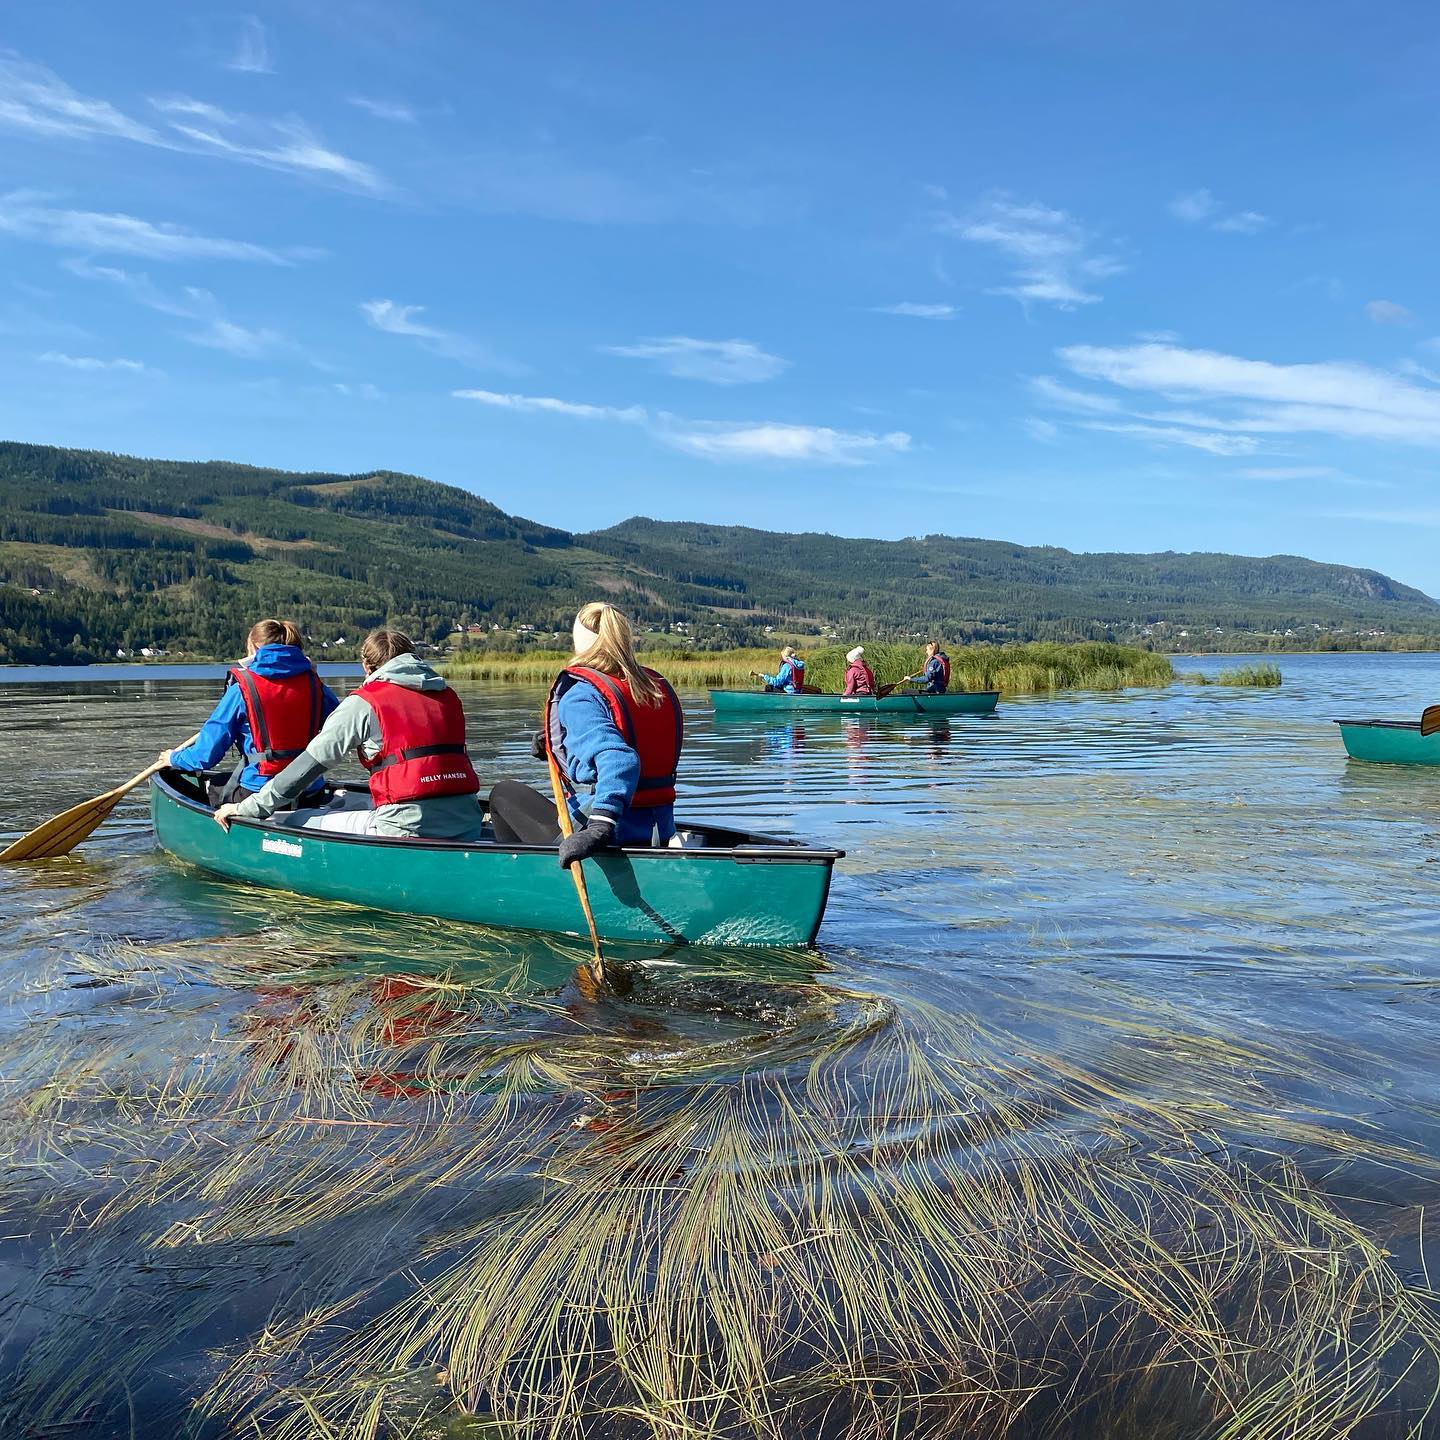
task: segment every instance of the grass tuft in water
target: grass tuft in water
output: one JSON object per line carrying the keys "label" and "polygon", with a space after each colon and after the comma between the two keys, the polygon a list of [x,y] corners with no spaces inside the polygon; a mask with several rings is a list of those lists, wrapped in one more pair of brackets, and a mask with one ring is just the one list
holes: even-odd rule
{"label": "grass tuft in water", "polygon": [[1273,662],[1259,662],[1221,671],[1211,677],[1199,672],[1186,672],[1180,677],[1184,683],[1202,686],[1213,685],[1237,687],[1271,688],[1281,686],[1283,678],[1280,668]]}

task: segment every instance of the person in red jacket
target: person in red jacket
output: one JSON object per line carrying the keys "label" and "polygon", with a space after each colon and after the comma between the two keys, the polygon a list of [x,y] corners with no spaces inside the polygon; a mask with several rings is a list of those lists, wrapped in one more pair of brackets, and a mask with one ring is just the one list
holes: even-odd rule
{"label": "person in red jacket", "polygon": [[356,755],[369,774],[371,807],[356,809],[344,803],[311,813],[305,827],[395,838],[480,840],[482,815],[477,799],[480,783],[468,757],[464,711],[458,696],[443,678],[419,660],[408,637],[396,630],[383,629],[370,633],[360,649],[366,682],[342,701],[301,755],[257,794],[216,811],[215,820],[227,829],[232,818],[264,819],[348,756]]}
{"label": "person in red jacket", "polygon": [[875,694],[876,686],[874,673],[864,661],[864,647],[858,646],[847,652],[847,668],[844,679],[843,696],[871,696]]}

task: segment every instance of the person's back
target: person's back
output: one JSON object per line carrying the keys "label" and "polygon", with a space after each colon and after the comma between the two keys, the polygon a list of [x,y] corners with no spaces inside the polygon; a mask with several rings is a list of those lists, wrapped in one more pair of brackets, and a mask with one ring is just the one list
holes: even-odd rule
{"label": "person's back", "polygon": [[873,672],[863,659],[864,651],[863,647],[856,647],[847,654],[847,668],[844,679],[843,695],[849,697],[875,695],[875,678]]}
{"label": "person's back", "polygon": [[927,660],[922,675],[926,688],[925,693],[934,694],[943,694],[947,692],[950,679],[950,659],[934,641],[927,646]]}

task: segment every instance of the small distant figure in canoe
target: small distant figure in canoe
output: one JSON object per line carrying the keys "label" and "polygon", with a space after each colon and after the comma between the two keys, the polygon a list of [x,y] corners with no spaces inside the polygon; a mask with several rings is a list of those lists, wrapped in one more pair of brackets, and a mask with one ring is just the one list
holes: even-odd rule
{"label": "small distant figure in canoe", "polygon": [[805,661],[799,657],[794,647],[786,646],[781,650],[779,671],[774,676],[755,671],[751,672],[752,677],[762,681],[767,692],[802,693],[805,687]]}
{"label": "small distant figure in canoe", "polygon": [[920,683],[923,688],[919,693],[937,695],[946,693],[950,682],[951,667],[949,658],[935,640],[926,644],[926,662],[920,675],[906,677],[901,683]]}
{"label": "small distant figure in canoe", "polygon": [[215,813],[215,820],[227,829],[232,818],[265,819],[306,791],[327,772],[354,754],[369,773],[370,807],[355,809],[342,803],[313,813],[304,822],[304,827],[381,837],[473,841],[481,839],[482,814],[476,798],[481,785],[468,757],[464,712],[459,697],[444,679],[415,656],[413,642],[401,631],[381,628],[367,636],[360,650],[366,681],[339,704],[301,754],[259,791],[237,804],[224,804]]}
{"label": "small distant figure in canoe", "polygon": [[[265,618],[252,626],[247,636],[245,659],[228,671],[225,690],[192,744],[160,752],[159,760],[179,771],[195,775],[215,767],[233,746],[243,756],[227,786],[211,799],[237,800],[258,792],[304,750],[339,703],[303,652],[301,631],[293,622]],[[317,777],[295,800],[296,807],[312,804],[323,794],[323,780]]]}
{"label": "small distant figure in canoe", "polygon": [[876,692],[876,682],[874,673],[864,661],[864,646],[856,646],[848,652],[846,657],[847,663],[842,694],[846,696],[873,696]]}
{"label": "small distant figure in canoe", "polygon": [[[636,655],[631,627],[625,616],[609,603],[595,602],[580,609],[572,630],[574,654],[552,687],[545,708],[545,727],[533,746],[538,758],[555,757],[575,831],[560,843],[559,859],[566,867],[609,846],[666,845],[676,834],[674,810],[676,772],[683,743],[683,715],[675,691],[659,673],[641,665]],[[497,841],[510,844],[555,844],[560,837],[555,802],[522,782],[501,781],[490,792],[490,818]],[[588,810],[580,804],[579,791],[592,790]]]}

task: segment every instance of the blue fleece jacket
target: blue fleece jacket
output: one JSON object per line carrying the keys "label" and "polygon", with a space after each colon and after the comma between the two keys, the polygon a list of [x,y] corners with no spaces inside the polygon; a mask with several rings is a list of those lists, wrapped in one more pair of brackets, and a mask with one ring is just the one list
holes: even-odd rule
{"label": "blue fleece jacket", "polygon": [[776,690],[782,690],[786,693],[795,693],[804,689],[804,661],[787,659],[782,661],[779,671],[775,676],[763,676],[764,683],[769,687]]}
{"label": "blue fleece jacket", "polygon": [[[640,778],[640,758],[616,726],[606,701],[593,684],[582,680],[571,684],[560,696],[556,713],[563,730],[568,779],[573,786],[594,787],[588,814],[616,824],[616,843],[623,845],[648,845],[656,831],[662,844],[676,832],[672,805],[635,808],[630,805]],[[573,795],[570,804],[575,819],[582,824],[587,815]]]}
{"label": "blue fleece jacket", "polygon": [[926,693],[935,694],[945,693],[947,686],[944,670],[944,665],[941,658],[938,654],[927,661],[921,676],[927,686]]}
{"label": "blue fleece jacket", "polygon": [[[230,682],[192,745],[173,751],[171,765],[184,772],[196,773],[215,767],[234,745],[243,755],[255,749],[240,687]],[[268,678],[282,678],[302,673],[311,665],[299,647],[277,644],[267,644],[259,648],[246,666],[256,674]],[[266,784],[255,763],[246,764],[240,781],[243,788],[258,791]],[[338,700],[328,687],[322,685],[322,720],[336,708]],[[316,779],[311,789],[320,787],[324,783],[322,775]]]}

